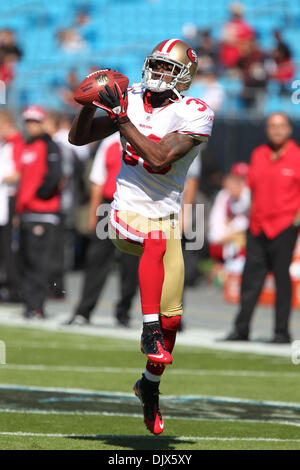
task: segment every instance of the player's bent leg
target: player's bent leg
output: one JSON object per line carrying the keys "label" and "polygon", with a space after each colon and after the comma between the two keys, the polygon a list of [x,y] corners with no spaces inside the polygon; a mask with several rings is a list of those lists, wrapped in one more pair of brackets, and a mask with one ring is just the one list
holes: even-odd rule
{"label": "player's bent leg", "polygon": [[[184,272],[181,262],[182,253],[177,251],[179,245],[181,249],[180,236],[177,240],[171,232],[171,238],[175,240],[171,243],[164,229],[174,228],[174,221],[158,221],[157,224],[151,221],[152,230],[149,230],[149,220],[145,218],[139,218],[139,224],[130,213],[126,215],[127,226],[122,219],[122,214],[118,212],[118,217],[113,220],[110,227],[115,245],[122,251],[141,256],[139,271],[139,275],[144,326],[141,340],[143,351],[147,354],[148,358],[146,369],[141,379],[137,381],[134,387],[135,394],[140,400],[143,408],[145,425],[153,434],[160,434],[164,428],[163,418],[159,405],[159,384],[166,365],[172,362],[171,353],[175,343],[176,333],[179,327],[182,310],[181,302]],[[173,256],[179,257],[179,261],[172,262]],[[172,295],[167,295],[169,287]],[[172,276],[176,286],[172,285]],[[175,268],[175,272],[171,272]]]}
{"label": "player's bent leg", "polygon": [[[172,224],[171,237],[167,237],[166,244],[166,251],[163,259],[165,276],[163,285],[160,309],[160,323],[165,347],[171,355],[175,344],[177,332],[180,326],[182,314],[182,297],[184,278],[184,266],[181,248],[180,237],[176,229],[176,225]],[[144,412],[144,421],[147,428],[155,434],[161,433],[164,427],[163,416],[159,406],[159,400],[158,396],[160,380],[165,370],[165,366],[148,360],[146,365],[146,369],[141,380],[137,382],[134,388],[136,395],[140,398]],[[147,390],[151,390],[149,383],[152,384],[153,389],[157,391],[152,399],[140,391],[143,387]]]}
{"label": "player's bent leg", "polygon": [[[159,406],[159,388],[161,377],[165,369],[164,364],[154,364],[152,361],[148,360],[146,365],[146,369],[142,377],[142,379],[138,380],[134,387],[135,394],[140,400],[143,408],[145,424],[148,430],[154,434],[160,434],[164,428],[163,416]],[[160,320],[164,343],[166,348],[169,352],[171,354],[175,345],[176,335],[180,325],[181,315],[168,317],[166,316],[160,316]]]}
{"label": "player's bent leg", "polygon": [[146,354],[149,360],[155,363],[166,365],[172,363],[172,356],[167,350],[164,344],[163,337],[159,320],[159,316],[162,288],[164,280],[164,266],[163,259],[166,249],[166,238],[164,232],[158,230],[150,232],[144,242],[144,249],[139,266],[139,276],[143,318],[143,330],[141,338],[141,346],[142,352]]}
{"label": "player's bent leg", "polygon": [[156,435],[162,433],[164,429],[164,424],[162,415],[161,411],[159,407],[159,383],[153,382],[145,378],[144,373],[142,378],[137,381],[133,389],[136,395],[140,400],[143,409],[144,417],[144,422],[146,426],[149,431]]}
{"label": "player's bent leg", "polygon": [[163,283],[164,281],[164,264],[163,260],[166,249],[166,237],[164,232],[161,228],[161,219],[148,219],[140,215],[126,211],[117,211],[111,210],[109,217],[109,222],[110,236],[114,244],[123,252],[140,255],[139,272],[138,270],[143,318],[143,331],[141,337],[141,350],[154,362],[161,364],[169,364],[173,361],[170,354],[165,348],[159,320],[159,315]]}

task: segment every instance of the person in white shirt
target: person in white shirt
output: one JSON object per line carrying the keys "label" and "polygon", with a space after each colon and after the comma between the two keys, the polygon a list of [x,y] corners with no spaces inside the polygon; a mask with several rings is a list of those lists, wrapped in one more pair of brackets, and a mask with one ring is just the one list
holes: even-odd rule
{"label": "person in white shirt", "polygon": [[104,139],[99,146],[94,159],[89,178],[91,182],[91,195],[88,222],[88,229],[91,235],[86,258],[83,286],[79,301],[75,308],[74,313],[67,323],[69,325],[80,325],[89,324],[91,316],[103,289],[113,263],[118,253],[120,284],[120,295],[115,308],[115,317],[118,325],[128,327],[130,323],[130,310],[138,285],[138,260],[136,256],[120,252],[116,248],[110,239],[102,236],[103,232],[107,232],[107,224],[103,228],[100,239],[96,231],[97,225],[102,218],[97,215],[99,207],[111,204],[116,187],[116,177],[120,169],[122,154],[122,149],[118,132]]}
{"label": "person in white shirt", "polygon": [[1,264],[3,265],[5,278],[5,287],[1,291],[0,297],[5,301],[20,301],[20,295],[18,287],[18,277],[19,279],[17,256],[17,244],[13,242],[13,220],[17,188],[20,177],[20,165],[24,142],[22,134],[16,127],[13,114],[8,109],[1,109],[0,112],[0,232],[1,254]]}
{"label": "person in white shirt", "polygon": [[248,225],[248,215],[250,207],[251,197],[250,190],[247,185],[248,164],[241,162],[237,162],[231,169],[229,174],[224,177],[223,184],[223,188],[217,195],[210,213],[209,220],[209,225],[208,238],[210,255],[214,258],[222,262],[226,261],[237,256],[245,253],[245,248],[246,240],[245,236]]}

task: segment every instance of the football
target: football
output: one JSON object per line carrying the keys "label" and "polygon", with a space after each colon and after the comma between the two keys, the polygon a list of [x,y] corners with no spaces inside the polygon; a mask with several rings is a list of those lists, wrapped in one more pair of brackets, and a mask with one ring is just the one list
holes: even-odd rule
{"label": "football", "polygon": [[105,86],[108,85],[114,92],[114,83],[118,83],[122,91],[125,92],[127,88],[129,83],[129,79],[124,75],[115,70],[113,71],[109,69],[102,69],[88,75],[80,84],[74,94],[74,100],[80,104],[84,105],[92,103],[95,100],[99,100],[98,93],[100,91],[105,91]]}

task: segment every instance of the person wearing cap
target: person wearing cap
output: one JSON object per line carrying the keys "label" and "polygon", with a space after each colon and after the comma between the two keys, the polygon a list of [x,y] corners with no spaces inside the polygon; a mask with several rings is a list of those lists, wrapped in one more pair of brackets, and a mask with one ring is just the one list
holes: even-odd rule
{"label": "person wearing cap", "polygon": [[20,282],[22,297],[25,304],[24,317],[29,318],[35,317],[44,318],[44,304],[48,294],[49,282],[53,252],[52,246],[55,239],[56,229],[60,221],[59,211],[60,207],[60,183],[62,178],[61,155],[57,144],[53,142],[49,135],[44,133],[43,122],[46,116],[45,110],[38,106],[28,106],[22,113],[27,140],[21,158],[21,175],[16,204],[16,211],[20,216]]}
{"label": "person wearing cap", "polygon": [[274,112],[268,118],[266,124],[266,133],[268,141],[254,150],[252,154],[249,169],[248,182],[252,195],[249,226],[247,234],[246,255],[246,260],[242,277],[240,309],[235,319],[233,331],[227,336],[226,340],[248,340],[249,336],[251,319],[267,274],[270,270],[274,274],[276,290],[274,333],[271,343],[281,344],[290,342],[289,323],[291,308],[291,282],[289,269],[296,241],[300,223],[300,147],[291,139],[292,127],[287,115],[281,112]]}
{"label": "person wearing cap", "polygon": [[18,276],[17,259],[15,245],[13,247],[13,220],[17,187],[20,176],[20,164],[24,143],[23,136],[16,126],[13,114],[8,109],[0,109],[0,222],[1,260],[3,263],[5,278],[5,284],[3,289],[1,289],[1,300],[8,301],[19,301],[18,284]]}
{"label": "person wearing cap", "polygon": [[229,174],[225,176],[222,183],[223,187],[216,196],[209,218],[209,226],[208,235],[209,251],[211,256],[221,262],[223,262],[240,255],[244,255],[245,249],[245,234],[248,227],[248,214],[251,200],[250,191],[247,185],[248,164],[244,162],[237,162],[232,167]]}

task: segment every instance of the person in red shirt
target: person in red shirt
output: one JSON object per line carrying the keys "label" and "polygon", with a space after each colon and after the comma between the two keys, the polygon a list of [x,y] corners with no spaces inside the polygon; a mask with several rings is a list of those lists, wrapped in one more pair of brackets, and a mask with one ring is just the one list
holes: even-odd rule
{"label": "person in red shirt", "polygon": [[20,258],[20,278],[21,292],[25,305],[24,318],[31,318],[36,317],[44,319],[44,304],[48,294],[53,258],[53,244],[57,235],[57,227],[60,222],[60,207],[62,174],[61,161],[61,154],[58,147],[48,134],[44,133],[43,124],[46,114],[42,107],[32,105],[24,109],[22,116],[27,136],[27,140],[23,150],[21,161],[21,177],[17,195],[16,210],[20,218],[19,254]]}
{"label": "person in red shirt", "polygon": [[274,69],[271,74],[271,78],[280,84],[280,93],[284,95],[290,94],[291,83],[296,73],[296,65],[292,57],[290,48],[286,42],[282,39],[281,32],[276,29],[273,33],[275,39],[277,43],[276,46],[272,52],[271,55],[274,61]]}
{"label": "person in red shirt", "polygon": [[235,68],[242,56],[241,48],[255,37],[255,30],[243,19],[244,11],[244,7],[242,3],[239,2],[235,2],[229,5],[230,15],[230,20],[223,25],[221,36],[221,43],[219,51],[219,56],[222,66],[226,68]]}
{"label": "person in red shirt", "polygon": [[252,195],[249,229],[247,234],[246,261],[242,277],[240,310],[234,322],[234,330],[228,335],[227,340],[248,340],[251,318],[265,280],[268,271],[273,271],[276,285],[276,294],[274,332],[274,336],[270,343],[289,343],[291,339],[289,331],[289,322],[291,307],[291,282],[289,269],[300,224],[300,147],[291,139],[292,127],[287,115],[281,112],[275,112],[268,117],[266,125],[267,143],[260,146],[253,151],[250,163],[248,182]]}
{"label": "person in red shirt", "polygon": [[[109,207],[116,189],[116,178],[121,168],[122,150],[119,131],[102,140],[97,151],[90,174],[91,188],[91,196],[88,223],[88,228],[91,235],[90,245],[88,249],[82,293],[73,315],[67,323],[69,325],[83,325],[89,323],[92,311],[95,307],[106,281],[117,251],[110,238],[104,236],[108,229],[108,222],[103,227],[103,233],[99,228],[102,220],[107,220],[104,203]],[[115,309],[115,316],[118,325],[128,327],[130,320],[130,308],[138,286],[138,257],[125,253],[118,253],[120,265],[120,298]],[[101,204],[105,215],[98,217],[97,213]]]}

